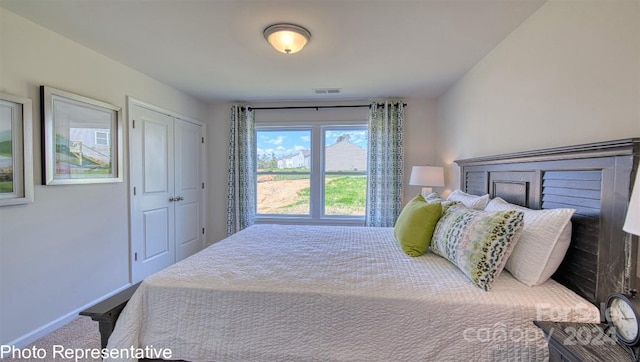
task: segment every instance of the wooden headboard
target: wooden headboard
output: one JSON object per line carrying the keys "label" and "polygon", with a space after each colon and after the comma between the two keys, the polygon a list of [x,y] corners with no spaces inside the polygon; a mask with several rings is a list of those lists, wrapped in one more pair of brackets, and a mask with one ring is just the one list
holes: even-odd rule
{"label": "wooden headboard", "polygon": [[621,140],[469,159],[455,161],[460,167],[460,188],[468,193],[479,195],[490,193],[490,197],[500,197],[511,203],[534,209],[544,209],[568,207],[577,209],[572,219],[572,241],[564,260],[553,278],[598,306],[605,300],[610,293],[623,291],[630,286],[630,275],[635,277],[636,266],[635,258],[624,258],[632,252],[629,239],[622,229],[640,153],[640,138]]}

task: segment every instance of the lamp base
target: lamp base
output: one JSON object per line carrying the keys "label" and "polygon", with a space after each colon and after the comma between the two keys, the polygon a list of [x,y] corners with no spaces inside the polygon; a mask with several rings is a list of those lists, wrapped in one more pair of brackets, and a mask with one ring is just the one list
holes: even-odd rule
{"label": "lamp base", "polygon": [[426,198],[427,196],[433,192],[432,188],[430,187],[423,187],[421,192],[422,196]]}

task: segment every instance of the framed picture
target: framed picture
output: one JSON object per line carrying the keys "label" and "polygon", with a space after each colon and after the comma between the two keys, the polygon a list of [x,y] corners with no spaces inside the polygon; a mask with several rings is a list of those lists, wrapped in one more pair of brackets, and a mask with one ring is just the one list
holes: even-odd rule
{"label": "framed picture", "polygon": [[121,108],[116,106],[46,86],[41,86],[42,108],[43,156],[43,184],[51,185],[122,182],[122,128],[120,114]]}
{"label": "framed picture", "polygon": [[26,98],[19,97],[4,93],[0,93],[0,206],[21,204],[33,202],[34,187],[33,182],[32,101]]}

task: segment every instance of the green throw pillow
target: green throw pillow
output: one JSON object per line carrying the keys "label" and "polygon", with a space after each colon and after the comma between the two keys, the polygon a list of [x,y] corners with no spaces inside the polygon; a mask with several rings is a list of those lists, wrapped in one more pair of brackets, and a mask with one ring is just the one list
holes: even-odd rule
{"label": "green throw pillow", "polygon": [[479,287],[486,291],[490,290],[493,282],[502,271],[521,234],[524,224],[524,213],[518,210],[498,211],[493,212],[476,210],[459,205],[450,207],[445,211],[434,232],[431,249],[434,254],[442,256],[453,263]]}
{"label": "green throw pillow", "polygon": [[418,195],[406,205],[401,212],[396,222],[394,229],[394,235],[396,239],[405,253],[410,256],[419,256],[424,254],[429,247],[432,235],[436,225],[442,214],[442,207],[440,203],[427,203],[422,195]]}

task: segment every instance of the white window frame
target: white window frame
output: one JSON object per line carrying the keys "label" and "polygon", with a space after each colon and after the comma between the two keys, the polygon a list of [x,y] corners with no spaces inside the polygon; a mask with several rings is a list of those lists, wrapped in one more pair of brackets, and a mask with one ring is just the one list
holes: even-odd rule
{"label": "white window frame", "polygon": [[[255,124],[256,140],[257,138],[257,133],[262,131],[277,132],[285,132],[308,131],[311,137],[313,137],[313,130],[311,127],[298,125],[294,126],[268,126]],[[310,196],[310,205],[309,214],[258,214],[257,207],[257,199],[256,202],[256,217],[257,221],[260,219],[280,219],[284,218],[291,219],[307,219],[311,217],[312,213],[312,205],[313,201]],[[314,162],[313,157],[313,138],[310,142],[310,145],[312,158],[310,161],[310,167],[308,172],[310,176],[310,188],[313,181],[313,166]],[[257,198],[257,179],[254,186],[256,187],[255,194]],[[286,171],[281,174],[291,174]],[[258,173],[256,171],[256,177],[259,177]],[[282,173],[272,173],[277,175]]]}
{"label": "white window frame", "polygon": [[[325,130],[354,129],[368,130],[367,120],[358,121],[320,121],[292,122],[256,121],[255,132],[272,130],[292,131],[311,130],[310,189],[310,215],[278,214],[256,214],[256,223],[295,224],[314,224],[360,226],[364,226],[365,215],[354,216],[350,215],[324,215],[324,166]],[[257,181],[255,184],[257,189]]]}
{"label": "white window frame", "polygon": [[[326,173],[324,161],[326,160],[325,150],[326,152],[326,132],[336,130],[336,131],[343,130],[368,130],[368,126],[366,122],[357,124],[345,125],[344,124],[338,125],[331,125],[325,124],[321,125],[321,141],[320,148],[322,157],[321,158],[322,163],[320,168],[321,178],[320,187],[321,211],[321,219],[334,219],[339,220],[343,219],[347,220],[356,219],[364,223],[365,215],[354,216],[350,215],[326,215],[325,204],[325,187],[321,187],[327,183],[325,183],[326,177]],[[362,170],[357,172],[344,172],[343,175],[362,175]],[[365,170],[364,175],[367,175],[367,170]]]}

